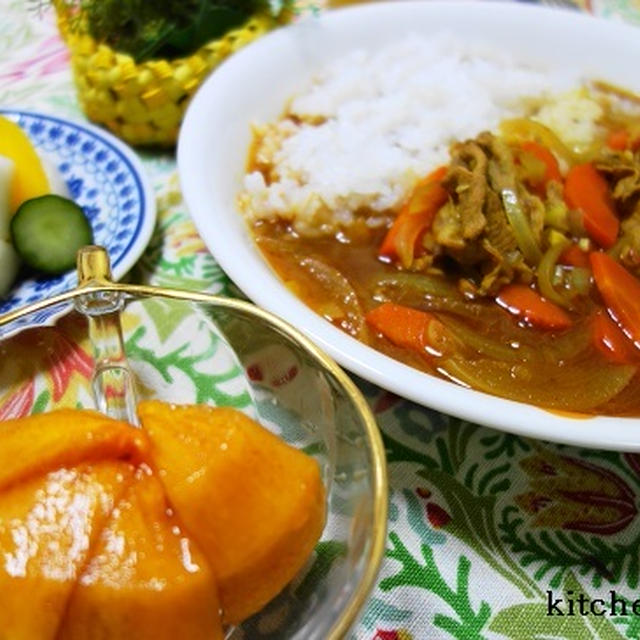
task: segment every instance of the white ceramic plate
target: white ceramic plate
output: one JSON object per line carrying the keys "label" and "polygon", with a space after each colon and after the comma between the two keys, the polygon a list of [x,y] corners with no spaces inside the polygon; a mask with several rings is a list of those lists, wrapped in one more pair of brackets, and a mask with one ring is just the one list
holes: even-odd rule
{"label": "white ceramic plate", "polygon": [[[108,132],[91,125],[79,123],[51,115],[15,109],[0,109],[0,113],[18,124],[28,136],[40,155],[55,168],[66,185],[69,196],[82,207],[91,224],[95,243],[104,246],[109,253],[114,280],[118,280],[131,268],[147,246],[154,227],[156,214],[154,195],[140,161],[131,149]],[[72,289],[77,283],[75,269],[63,274],[54,276],[46,275],[20,277],[6,296],[0,298],[0,314],[12,311],[23,306]],[[68,304],[48,308],[2,327],[0,335],[6,337],[30,327],[54,324],[56,319],[70,308]]]}
{"label": "white ceramic plate", "polygon": [[415,370],[373,350],[341,332],[301,303],[287,290],[259,254],[235,204],[245,168],[250,140],[250,122],[275,120],[282,112],[287,99],[302,88],[316,69],[356,48],[376,48],[412,33],[429,34],[447,29],[463,37],[482,37],[513,52],[517,59],[554,66],[566,66],[635,90],[640,90],[637,66],[640,56],[640,29],[568,11],[516,3],[459,2],[453,1],[375,3],[328,13],[272,33],[232,57],[205,82],[189,108],[179,139],[178,162],[183,191],[190,211],[205,242],[229,276],[253,301],[281,316],[306,333],[347,369],[366,379],[418,403],[473,421],[506,431],[543,439],[599,448],[640,451],[640,419],[601,417],[573,419],[527,405],[475,392]]}

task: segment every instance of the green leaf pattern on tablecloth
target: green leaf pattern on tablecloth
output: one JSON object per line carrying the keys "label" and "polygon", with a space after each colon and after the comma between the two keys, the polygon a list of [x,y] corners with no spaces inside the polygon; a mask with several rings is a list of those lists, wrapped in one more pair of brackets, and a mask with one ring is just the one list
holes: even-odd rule
{"label": "green leaf pattern on tablecloth", "polygon": [[640,0],[592,0],[594,12],[605,17],[620,20],[634,24],[640,25]]}
{"label": "green leaf pattern on tablecloth", "polygon": [[158,191],[158,221],[150,242],[144,254],[131,275],[137,281],[160,286],[206,291],[217,294],[228,295],[229,279],[220,268],[204,245],[187,213],[181,198],[176,172],[173,170],[163,176],[165,182]]}
{"label": "green leaf pattern on tablecloth", "polygon": [[[125,334],[125,349],[142,391],[142,397],[146,396],[144,389],[153,389],[155,395],[166,401],[178,401],[182,403],[201,403],[245,409],[254,404],[242,367],[231,350],[212,324],[201,314],[195,313],[191,304],[168,301],[147,300],[129,304],[122,323],[127,327],[129,314],[149,318],[151,322],[139,321],[133,331]],[[150,326],[156,330],[151,336]]]}
{"label": "green leaf pattern on tablecloth", "polygon": [[[640,615],[548,616],[547,590],[560,599],[583,592],[587,598],[607,598],[610,590],[631,604],[639,597],[640,522],[638,511],[640,492],[640,457],[585,450],[536,442],[490,430],[422,408],[362,381],[357,381],[374,411],[385,439],[390,471],[390,514],[387,552],[376,587],[351,636],[354,640],[531,639],[563,638],[571,640],[640,638]],[[242,383],[239,365],[220,351],[220,339],[203,325],[188,325],[189,342],[177,344],[171,337],[182,333],[193,318],[154,302],[130,312],[148,314],[147,329],[127,333],[127,346],[144,394],[145,384],[165,388],[170,399],[172,385],[190,388],[194,400],[228,404],[249,410],[262,404]],[[55,21],[50,13],[38,19],[26,12],[24,0],[1,0],[3,18],[0,28],[0,105],[36,109],[81,119],[63,46],[55,36]],[[148,248],[128,278],[133,281],[233,295],[240,294],[204,247],[182,201],[172,154],[141,153],[157,195],[158,223]],[[17,412],[46,410],[55,398],[76,393],[81,406],[87,402],[87,353],[70,352],[62,334],[74,328],[68,321],[50,334],[50,358],[56,369],[51,378],[11,389],[0,400],[0,415],[9,417]],[[639,0],[579,0],[580,8],[640,23]],[[333,540],[322,540],[306,578],[294,586],[303,595],[310,590],[314,576],[330,570],[332,561],[344,550]],[[285,613],[271,610],[256,633],[267,636]],[[285,415],[267,417],[290,428]],[[312,452],[317,443],[304,443]]]}
{"label": "green leaf pattern on tablecloth", "polygon": [[457,640],[478,640],[483,637],[480,632],[489,618],[491,611],[489,605],[483,601],[475,612],[469,599],[469,580],[470,562],[465,556],[461,556],[458,561],[456,584],[454,589],[446,583],[434,561],[432,549],[426,544],[421,545],[422,559],[414,558],[402,541],[397,533],[393,532],[389,535],[392,547],[386,554],[388,558],[398,561],[401,565],[400,572],[383,580],[379,587],[385,592],[397,587],[409,585],[419,587],[428,584],[430,590],[452,609],[456,617],[438,613],[434,617],[435,626],[447,631]]}
{"label": "green leaf pattern on tablecloth", "polygon": [[[441,431],[441,416],[434,414],[434,432],[417,443],[398,420],[398,406],[386,401],[378,419],[384,433],[390,467],[393,506],[402,517],[390,521],[390,547],[375,598],[413,612],[411,621],[403,620],[402,629],[416,638],[561,638],[639,637],[638,617],[631,614],[603,619],[547,616],[546,590],[560,598],[568,588],[592,598],[606,598],[611,590],[631,602],[637,599],[639,541],[636,514],[638,487],[634,456],[605,453],[595,461],[585,461],[575,449],[508,436],[451,418],[446,432]],[[422,502],[422,524],[446,535],[446,540],[429,540],[416,534],[415,519],[407,508],[418,500]],[[380,613],[378,638],[387,640],[386,630],[398,629],[397,623]],[[365,385],[372,406],[379,405],[386,392],[371,395],[371,385]],[[354,637],[369,638],[362,628]],[[422,611],[433,610],[425,621]],[[447,578],[439,574],[446,567],[449,573]]]}

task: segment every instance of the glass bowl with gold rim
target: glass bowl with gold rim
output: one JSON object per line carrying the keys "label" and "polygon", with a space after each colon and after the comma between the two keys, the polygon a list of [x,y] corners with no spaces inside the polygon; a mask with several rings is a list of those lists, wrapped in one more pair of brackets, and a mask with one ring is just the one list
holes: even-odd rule
{"label": "glass bowl with gold rim", "polygon": [[[75,289],[0,317],[0,420],[66,407],[93,408],[136,424],[136,400],[156,399],[179,404],[201,403],[234,407],[254,417],[288,443],[312,455],[319,463],[327,494],[327,517],[322,537],[302,570],[270,604],[240,626],[227,631],[227,638],[325,640],[342,639],[354,623],[374,583],[383,554],[387,512],[387,487],[384,449],[371,410],[347,374],[298,331],[276,317],[244,301],[202,293],[111,282],[107,253],[99,247],[86,247],[78,256],[79,286]],[[67,309],[54,326],[16,331],[44,309],[56,306]]]}

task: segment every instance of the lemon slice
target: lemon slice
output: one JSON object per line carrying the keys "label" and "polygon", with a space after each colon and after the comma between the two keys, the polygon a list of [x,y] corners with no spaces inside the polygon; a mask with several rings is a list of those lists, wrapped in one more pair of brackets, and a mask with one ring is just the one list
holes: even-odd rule
{"label": "lemon slice", "polygon": [[43,164],[30,140],[21,128],[16,124],[0,115],[0,155],[5,157],[14,162],[14,173],[9,196],[9,208],[11,215],[26,200],[50,193],[50,184]]}

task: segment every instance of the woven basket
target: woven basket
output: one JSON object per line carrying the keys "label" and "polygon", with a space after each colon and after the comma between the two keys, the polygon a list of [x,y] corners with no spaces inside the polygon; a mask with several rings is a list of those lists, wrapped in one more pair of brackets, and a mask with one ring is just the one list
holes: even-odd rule
{"label": "woven basket", "polygon": [[57,5],[59,30],[70,51],[73,74],[81,106],[89,119],[108,128],[118,136],[133,145],[173,146],[176,141],[180,124],[189,101],[204,78],[229,55],[275,26],[277,22],[270,16],[254,16],[241,27],[228,32],[224,37],[206,44],[190,56],[173,60],[155,59],[136,64],[132,56],[114,51],[108,46],[97,42],[88,34],[69,29],[68,17],[62,7]]}

